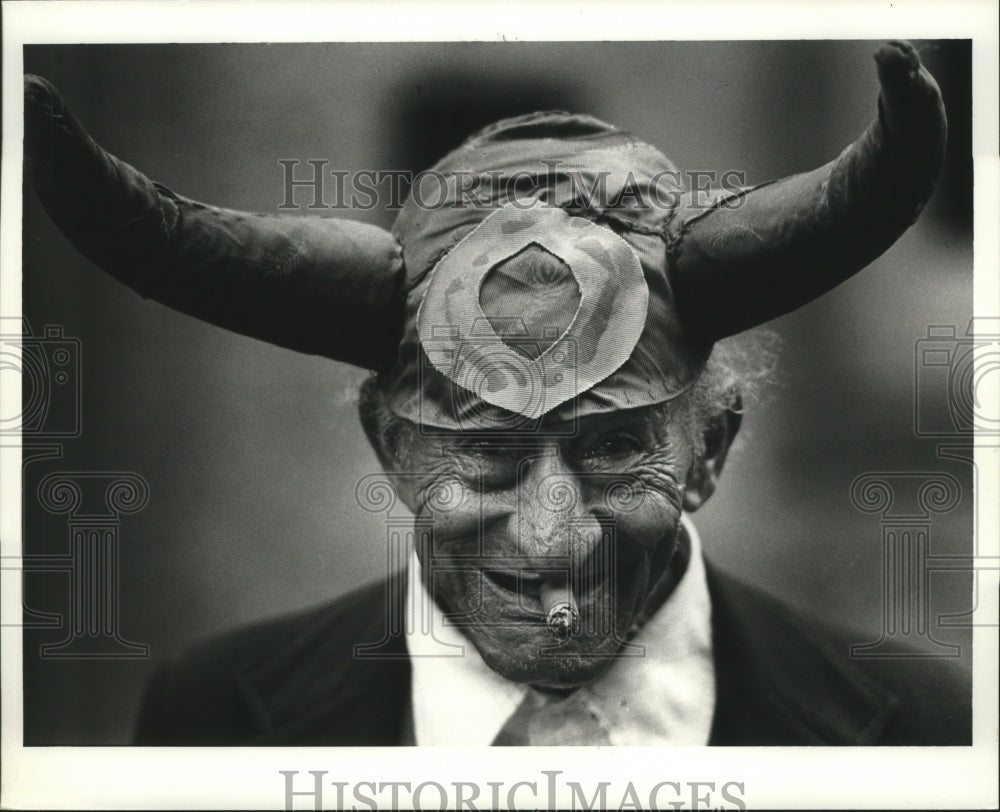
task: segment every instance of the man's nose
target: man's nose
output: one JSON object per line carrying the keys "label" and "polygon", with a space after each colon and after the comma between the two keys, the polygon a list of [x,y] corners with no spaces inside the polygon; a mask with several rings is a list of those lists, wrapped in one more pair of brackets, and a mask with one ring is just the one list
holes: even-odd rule
{"label": "man's nose", "polygon": [[579,477],[565,463],[556,450],[523,461],[519,468],[517,494],[517,508],[510,521],[509,532],[515,535],[519,554],[533,566],[545,566],[548,559],[559,558],[564,566],[567,556],[575,565],[586,559],[601,541],[602,530],[595,514],[589,509],[587,490]]}

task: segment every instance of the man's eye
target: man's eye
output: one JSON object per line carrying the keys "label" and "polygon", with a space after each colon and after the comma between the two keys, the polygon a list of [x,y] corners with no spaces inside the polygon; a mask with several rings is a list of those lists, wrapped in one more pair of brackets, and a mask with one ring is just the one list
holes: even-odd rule
{"label": "man's eye", "polygon": [[523,452],[507,443],[494,439],[468,438],[452,448],[457,456],[467,458],[470,462],[475,461],[493,467],[500,465],[507,466],[515,465]]}
{"label": "man's eye", "polygon": [[474,438],[468,438],[452,446],[452,454],[455,460],[472,480],[477,478],[483,488],[492,489],[507,487],[515,482],[519,460],[523,452],[507,443],[497,440]]}
{"label": "man's eye", "polygon": [[589,458],[612,457],[622,457],[637,453],[641,448],[639,441],[630,434],[616,434],[601,439],[598,443],[586,450],[584,456]]}

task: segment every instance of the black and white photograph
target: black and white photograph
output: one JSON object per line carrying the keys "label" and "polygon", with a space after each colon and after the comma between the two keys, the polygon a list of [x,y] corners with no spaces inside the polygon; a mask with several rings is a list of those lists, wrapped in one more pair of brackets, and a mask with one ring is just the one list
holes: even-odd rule
{"label": "black and white photograph", "polygon": [[[2,365],[4,754],[3,805],[12,808],[326,808],[988,808],[997,798],[997,462],[1000,451],[1000,308],[997,304],[997,58],[996,9],[970,2],[936,33],[908,4],[844,35],[820,24],[740,36],[732,23],[671,31],[667,10],[623,5],[651,25],[630,34],[596,3],[556,36],[553,4],[500,30],[432,27],[455,6],[381,6],[394,21],[347,4],[205,4],[223,17],[168,3],[4,3]],[[808,778],[839,775],[832,789]]]}

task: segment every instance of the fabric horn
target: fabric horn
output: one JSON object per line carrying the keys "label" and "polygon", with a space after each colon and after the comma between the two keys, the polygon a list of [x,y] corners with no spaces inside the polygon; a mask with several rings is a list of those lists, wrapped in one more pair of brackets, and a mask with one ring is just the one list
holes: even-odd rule
{"label": "fabric horn", "polygon": [[944,156],[947,126],[940,90],[909,43],[893,41],[882,46],[875,55],[881,88],[876,119],[860,138],[829,163],[819,169],[734,194],[684,221],[671,249],[673,283],[679,311],[688,330],[712,342],[791,311],[836,286],[877,258],[914,222],[932,192]]}
{"label": "fabric horn", "polygon": [[44,79],[29,75],[25,81],[25,166],[43,206],[57,226],[84,256],[142,295],[216,325],[298,351],[320,355],[374,370],[386,368],[395,356],[403,325],[403,260],[400,246],[385,229],[341,219],[258,215],[213,207],[179,196],[103,150],[76,121],[54,87]]}

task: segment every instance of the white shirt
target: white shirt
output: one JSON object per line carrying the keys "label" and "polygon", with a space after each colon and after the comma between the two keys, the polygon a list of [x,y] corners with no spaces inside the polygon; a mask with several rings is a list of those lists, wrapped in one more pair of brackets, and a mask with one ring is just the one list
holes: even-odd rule
{"label": "white shirt", "polygon": [[[708,743],[715,702],[715,676],[712,655],[711,610],[699,535],[686,516],[681,517],[691,541],[691,557],[687,570],[667,600],[630,641],[645,648],[644,656],[618,658],[599,678],[572,693],[569,700],[559,702],[560,727],[569,731],[593,730],[589,740],[534,741],[539,744],[558,743],[632,745],[704,745]],[[488,667],[475,648],[449,621],[424,588],[418,559],[412,552],[409,566],[405,634],[412,667],[412,709],[416,745],[489,745],[531,689],[527,686],[507,680]]]}

